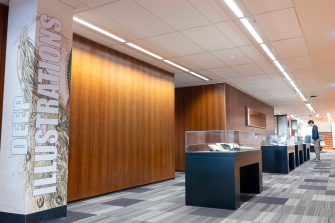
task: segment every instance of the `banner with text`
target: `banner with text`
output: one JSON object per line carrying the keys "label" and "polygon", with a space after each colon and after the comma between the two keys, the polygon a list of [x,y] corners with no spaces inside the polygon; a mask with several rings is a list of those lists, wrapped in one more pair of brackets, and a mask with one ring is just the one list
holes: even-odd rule
{"label": "banner with text", "polygon": [[59,1],[49,0],[11,0],[9,7],[7,46],[3,111],[0,158],[0,211],[19,214],[29,214],[66,205],[67,201],[67,176],[70,114],[69,103],[71,67],[72,31],[72,9]]}

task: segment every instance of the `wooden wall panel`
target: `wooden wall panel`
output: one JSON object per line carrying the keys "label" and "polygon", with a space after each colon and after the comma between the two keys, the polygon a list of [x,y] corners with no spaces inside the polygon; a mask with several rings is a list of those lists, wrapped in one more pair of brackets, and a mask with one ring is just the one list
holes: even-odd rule
{"label": "wooden wall panel", "polygon": [[[5,65],[6,47],[7,33],[8,13],[8,6],[4,5],[0,3],[0,51],[0,127],[2,123],[2,117],[3,97],[4,81],[5,71]],[[0,135],[1,137],[1,133],[0,131]]]}
{"label": "wooden wall panel", "polygon": [[190,87],[176,89],[176,160],[176,170],[184,170],[185,135],[185,131],[192,130],[216,130],[225,129],[226,125],[225,118],[225,84],[216,84],[214,85],[209,85]]}
{"label": "wooden wall panel", "polygon": [[[270,106],[250,96],[227,84],[216,84],[212,85],[198,86],[193,87],[179,88],[176,89],[176,170],[184,171],[185,131],[190,130],[230,130],[253,131],[268,134],[274,134],[274,109]],[[267,128],[263,129],[245,126],[245,106],[248,106],[266,114],[267,122]]]}
{"label": "wooden wall panel", "polygon": [[326,150],[333,150],[333,144],[332,133],[330,132],[331,133],[327,133],[319,132],[321,133],[319,134],[324,136],[325,146],[323,149]]}
{"label": "wooden wall panel", "polygon": [[75,34],[73,46],[71,104],[71,119],[68,196],[69,201],[80,199],[123,189],[167,179],[174,178],[175,174],[174,103],[174,83],[172,74],[76,35]]}
{"label": "wooden wall panel", "polygon": [[[227,125],[227,129],[256,132],[264,134],[275,134],[275,125],[274,108],[264,103],[241,91],[229,85],[226,85],[226,109]],[[245,121],[245,108],[248,107],[258,110],[266,115],[266,129],[246,126]]]}

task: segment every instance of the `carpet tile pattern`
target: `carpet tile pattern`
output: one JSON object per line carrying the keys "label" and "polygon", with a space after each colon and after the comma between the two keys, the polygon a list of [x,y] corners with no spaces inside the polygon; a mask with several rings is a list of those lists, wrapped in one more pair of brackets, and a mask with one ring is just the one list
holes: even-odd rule
{"label": "carpet tile pattern", "polygon": [[[86,223],[152,223],[156,222],[173,223],[249,223],[257,222],[282,223],[335,223],[335,151],[328,151],[325,153],[321,153],[321,162],[310,161],[306,162],[288,174],[273,174],[263,173],[263,185],[264,189],[262,193],[256,196],[248,195],[243,195],[240,199],[244,202],[239,209],[235,211],[231,210],[208,208],[194,207],[185,205],[185,182],[184,173],[176,173],[175,179],[109,194],[69,204],[68,209],[68,217],[52,222],[55,223],[65,223],[69,222]],[[312,160],[315,154],[312,154]]]}

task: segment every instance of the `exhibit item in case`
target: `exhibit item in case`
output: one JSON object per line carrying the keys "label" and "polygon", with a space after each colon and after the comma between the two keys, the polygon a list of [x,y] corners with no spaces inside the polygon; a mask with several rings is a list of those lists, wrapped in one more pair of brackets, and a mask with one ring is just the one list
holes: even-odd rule
{"label": "exhibit item in case", "polygon": [[241,152],[249,150],[260,149],[262,142],[264,139],[262,135],[257,133],[251,132],[247,132],[231,130],[209,130],[207,131],[186,131],[185,136],[185,151],[188,152],[233,152],[239,151]]}

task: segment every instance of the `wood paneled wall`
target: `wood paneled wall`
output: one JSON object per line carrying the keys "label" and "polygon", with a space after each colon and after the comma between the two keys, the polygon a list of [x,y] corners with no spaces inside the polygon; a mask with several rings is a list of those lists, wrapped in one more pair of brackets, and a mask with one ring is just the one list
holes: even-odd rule
{"label": "wood paneled wall", "polygon": [[[226,105],[227,129],[235,130],[256,132],[264,134],[275,134],[275,125],[274,108],[266,104],[243,92],[227,84],[226,85],[225,91],[226,97]],[[265,114],[266,116],[266,129],[246,126],[245,119],[245,110],[246,106],[252,108]]]}
{"label": "wood paneled wall", "polygon": [[[212,85],[208,85],[191,87],[179,88],[176,89],[176,170],[184,170],[185,166],[184,160],[185,144],[185,131],[190,130],[231,130],[252,131],[267,134],[274,134],[274,109],[270,106],[254,98],[227,84],[216,84]],[[266,129],[250,127],[246,126],[245,111],[246,106],[253,108],[266,114]]]}
{"label": "wood paneled wall", "polygon": [[68,199],[71,201],[141,185],[176,177],[174,158],[175,154],[174,123],[174,83],[172,74],[76,35],[73,42],[72,73],[71,106],[71,121],[69,167]]}
{"label": "wood paneled wall", "polygon": [[176,88],[176,153],[176,170],[184,170],[185,160],[184,162],[185,142],[185,131],[190,130],[218,130],[226,128],[225,105],[225,84],[216,84],[214,85],[209,85],[180,88]]}
{"label": "wood paneled wall", "polygon": [[[5,65],[6,47],[7,33],[8,13],[8,6],[4,5],[0,3],[0,51],[0,127],[2,124],[2,117],[3,97],[4,81],[5,71]],[[0,135],[1,137],[1,132]]]}

